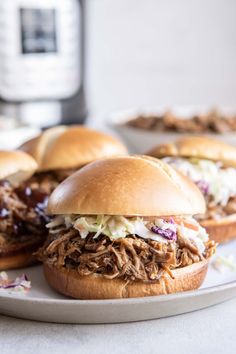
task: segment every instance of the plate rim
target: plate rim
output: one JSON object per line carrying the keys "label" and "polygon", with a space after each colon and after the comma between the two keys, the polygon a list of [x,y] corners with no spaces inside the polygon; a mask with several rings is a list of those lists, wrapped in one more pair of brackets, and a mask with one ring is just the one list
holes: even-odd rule
{"label": "plate rim", "polygon": [[82,305],[82,304],[91,306],[104,305],[140,304],[157,302],[178,300],[180,298],[199,297],[197,296],[206,295],[215,292],[215,293],[236,288],[236,280],[231,281],[217,285],[210,286],[210,287],[187,291],[170,294],[132,298],[108,299],[102,299],[86,300],[69,298],[61,299],[50,298],[30,297],[22,297],[18,294],[11,294],[5,295],[0,293],[0,299],[7,300],[18,300],[19,302],[40,303],[55,304],[69,306],[78,305]]}

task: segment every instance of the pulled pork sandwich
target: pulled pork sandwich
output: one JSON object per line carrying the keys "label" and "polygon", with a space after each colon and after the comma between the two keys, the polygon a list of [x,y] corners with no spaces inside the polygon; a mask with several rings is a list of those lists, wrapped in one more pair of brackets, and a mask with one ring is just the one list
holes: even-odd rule
{"label": "pulled pork sandwich", "polygon": [[172,143],[160,145],[152,149],[146,154],[148,155],[160,158],[190,178],[199,188],[202,192],[205,198],[207,206],[206,213],[197,216],[197,220],[204,226],[211,237],[218,242],[225,242],[236,237],[236,148],[232,146],[216,140],[206,137],[183,137]]}
{"label": "pulled pork sandwich", "polygon": [[47,232],[45,225],[48,221],[45,217],[42,211],[47,201],[47,196],[39,191],[33,191],[29,188],[25,188],[24,183],[35,172],[37,165],[32,157],[23,152],[17,151],[0,151],[0,270],[15,268],[26,266],[34,262],[35,258],[32,254],[41,246],[45,240]]}
{"label": "pulled pork sandwich", "polygon": [[121,142],[110,136],[103,133],[80,126],[56,126],[45,131],[37,137],[30,140],[23,144],[19,149],[33,156],[38,164],[38,168],[35,174],[27,182],[30,188],[42,191],[44,193],[50,194],[54,190],[57,185],[81,167],[93,161],[101,158],[127,154],[127,150]]}
{"label": "pulled pork sandwich", "polygon": [[81,299],[96,299],[138,297],[171,293],[199,288],[205,277],[209,259],[215,250],[215,242],[209,240],[206,232],[191,215],[205,212],[205,202],[198,188],[189,180],[161,161],[143,156],[128,156],[101,160],[90,164],[71,176],[56,188],[49,199],[48,212],[55,216],[48,225],[50,237],[38,253],[39,259],[43,262],[45,276],[49,284],[59,292],[68,296]]}

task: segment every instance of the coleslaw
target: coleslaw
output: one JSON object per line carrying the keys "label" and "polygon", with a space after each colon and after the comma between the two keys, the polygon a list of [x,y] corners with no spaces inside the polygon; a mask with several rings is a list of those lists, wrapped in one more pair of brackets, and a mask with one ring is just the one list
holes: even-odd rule
{"label": "coleslaw", "polygon": [[129,235],[136,235],[144,239],[149,239],[163,243],[166,243],[176,241],[179,233],[189,240],[198,248],[199,252],[203,253],[205,249],[205,242],[208,241],[208,235],[203,227],[201,227],[195,219],[191,217],[177,217],[155,218],[151,220],[140,217],[109,216],[103,215],[89,216],[73,215],[57,216],[47,225],[51,234],[57,233],[61,231],[72,227],[79,231],[81,238],[86,238],[90,233],[94,233],[93,239],[96,239],[101,234],[105,235],[113,241],[120,238],[123,238]]}
{"label": "coleslaw", "polygon": [[236,265],[235,256],[231,254],[232,255],[218,255],[214,257],[211,263],[214,269],[222,273],[223,272],[227,271],[225,270],[236,271]]}
{"label": "coleslaw", "polygon": [[28,292],[31,287],[31,282],[30,282],[25,274],[23,274],[15,279],[13,280],[9,279],[8,275],[5,271],[1,271],[3,272],[0,272],[0,291],[4,291],[13,292],[24,293]]}
{"label": "coleslaw", "polygon": [[214,206],[218,204],[225,206],[228,202],[231,197],[236,196],[236,169],[231,167],[225,168],[221,168],[223,167],[221,162],[216,162],[208,160],[192,158],[170,157],[166,157],[162,159],[167,163],[174,167],[188,177],[202,190],[203,194],[212,196]]}

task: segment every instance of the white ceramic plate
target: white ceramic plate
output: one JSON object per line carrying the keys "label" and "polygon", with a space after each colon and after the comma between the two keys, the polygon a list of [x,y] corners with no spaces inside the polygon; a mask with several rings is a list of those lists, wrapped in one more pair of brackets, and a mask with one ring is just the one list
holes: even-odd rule
{"label": "white ceramic plate", "polygon": [[[157,107],[159,108],[147,109],[133,109],[112,113],[107,118],[108,125],[121,136],[129,149],[131,153],[145,153],[156,145],[166,143],[175,140],[181,136],[190,134],[185,134],[179,133],[151,131],[127,126],[124,123],[136,117],[140,114],[148,115],[153,114],[161,115],[168,110],[166,107]],[[178,116],[187,118],[192,116],[195,114],[210,112],[210,107],[189,107],[174,107],[170,110]],[[208,134],[206,135],[218,139],[219,139],[231,144],[236,145],[236,132],[231,133],[219,134]],[[235,108],[223,107],[219,109],[221,113],[230,114],[235,114],[236,110]]]}
{"label": "white ceramic plate", "polygon": [[[153,319],[175,315],[197,310],[222,302],[236,296],[236,271],[231,271],[227,268],[224,273],[220,273],[210,266],[208,274],[203,286],[199,290],[182,293],[167,295],[133,299],[109,300],[74,300],[63,297],[52,290],[46,283],[44,279],[41,266],[35,266],[24,270],[16,271],[9,271],[8,274],[12,278],[25,272],[32,282],[32,288],[28,294],[24,295],[11,294],[5,291],[0,292],[0,313],[6,315],[22,318],[40,321],[63,323],[107,323],[135,321]],[[223,255],[236,254],[236,241],[227,245],[220,247],[218,253]]]}

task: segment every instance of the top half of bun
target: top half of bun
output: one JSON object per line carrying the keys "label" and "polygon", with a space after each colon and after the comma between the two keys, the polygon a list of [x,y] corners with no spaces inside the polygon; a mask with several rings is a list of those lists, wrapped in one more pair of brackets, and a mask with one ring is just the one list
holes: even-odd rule
{"label": "top half of bun", "polygon": [[9,180],[12,184],[16,185],[31,177],[37,168],[37,164],[33,158],[29,155],[24,152],[20,151],[0,151],[0,180],[5,179]]}
{"label": "top half of bun", "polygon": [[229,166],[236,167],[236,147],[225,143],[219,140],[214,139],[209,137],[191,136],[187,136],[178,139],[174,142],[160,145],[155,147],[146,153],[148,155],[159,158],[169,156],[189,157],[193,157],[202,159],[206,159],[214,161],[222,161],[225,166]]}
{"label": "top half of bun", "polygon": [[56,126],[45,131],[37,137],[27,142],[20,147],[20,149],[32,155],[38,163],[38,170],[43,171],[59,169],[75,168],[80,167],[92,161],[102,158],[112,156],[123,155],[127,153],[125,146],[121,142],[106,134],[80,126],[73,126],[69,127],[63,126]]}
{"label": "top half of bun", "polygon": [[205,202],[203,196],[195,185],[185,177],[181,175],[162,161],[146,156],[124,156],[126,157],[109,158],[100,160],[92,163],[84,167],[61,183],[54,191],[49,199],[48,210],[49,214],[95,214],[135,216],[133,215],[150,216],[187,215],[192,215],[205,212]]}

